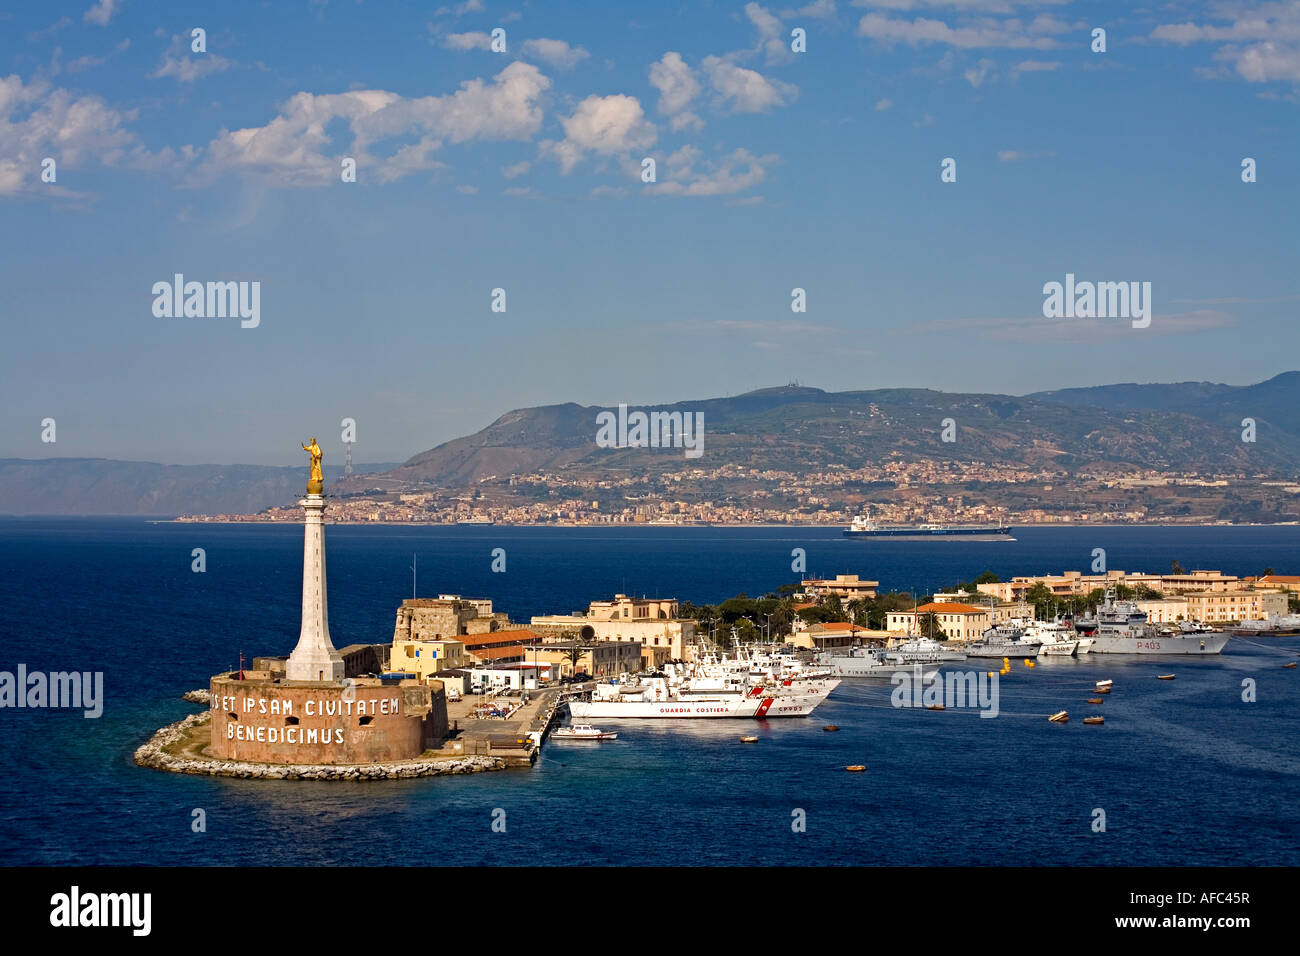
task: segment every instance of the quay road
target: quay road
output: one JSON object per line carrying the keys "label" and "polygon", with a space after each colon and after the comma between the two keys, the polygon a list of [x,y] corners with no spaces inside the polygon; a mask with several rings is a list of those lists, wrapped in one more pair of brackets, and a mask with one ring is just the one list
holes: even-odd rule
{"label": "quay road", "polygon": [[592,689],[594,682],[583,684],[554,685],[524,692],[528,700],[507,719],[475,717],[474,710],[480,704],[495,700],[517,704],[520,696],[503,697],[494,695],[467,694],[460,701],[448,701],[447,708],[452,734],[436,752],[452,755],[479,753],[501,757],[511,766],[530,766],[536,755],[533,734],[538,734],[543,742],[555,719],[557,706],[562,696]]}

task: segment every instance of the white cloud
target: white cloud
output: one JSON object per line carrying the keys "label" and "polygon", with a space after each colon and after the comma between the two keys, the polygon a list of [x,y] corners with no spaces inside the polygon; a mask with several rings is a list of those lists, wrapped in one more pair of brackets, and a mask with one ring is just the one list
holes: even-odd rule
{"label": "white cloud", "polygon": [[[210,174],[233,169],[256,174],[282,185],[315,186],[337,181],[341,156],[355,157],[360,169],[371,169],[381,183],[439,166],[432,156],[446,142],[459,143],[471,140],[528,140],[540,129],[543,113],[540,101],[551,82],[532,65],[514,61],[488,82],[481,79],[466,80],[454,94],[409,99],[389,91],[367,90],[321,95],[301,92],[290,98],[267,125],[223,132],[209,145],[203,171]],[[351,135],[349,142],[334,142],[326,130],[338,120],[346,124]]]}
{"label": "white cloud", "polygon": [[175,154],[149,154],[126,125],[134,119],[134,113],[115,111],[96,95],[79,96],[39,80],[26,84],[16,75],[0,78],[0,197],[39,192],[67,197],[78,195],[55,185],[40,182],[41,162],[46,156],[55,159],[60,171],[96,162],[105,166],[145,166],[166,162]]}
{"label": "white cloud", "polygon": [[982,58],[972,67],[967,69],[964,73],[964,77],[973,87],[978,88],[992,73],[996,65],[994,61],[986,58]]}
{"label": "white cloud", "polygon": [[895,18],[873,11],[861,18],[857,32],[861,36],[887,43],[904,43],[915,46],[938,43],[965,49],[988,48],[1021,48],[1046,49],[1060,46],[1053,36],[1068,31],[1070,25],[1044,14],[1027,23],[1019,19],[984,18],[953,27],[944,21],[922,17],[912,20]]}
{"label": "white cloud", "polygon": [[485,32],[450,33],[443,37],[443,45],[450,50],[464,51],[477,49],[490,50],[491,44],[491,36]]}
{"label": "white cloud", "polygon": [[657,108],[660,113],[670,117],[671,126],[675,130],[686,128],[700,128],[704,125],[702,119],[687,109],[700,92],[700,84],[691,68],[678,53],[670,51],[650,67],[649,76],[651,84],[661,92]]}
{"label": "white cloud", "polygon": [[1294,83],[1300,82],[1300,4],[1275,2],[1259,4],[1248,8],[1221,5],[1211,19],[1220,20],[1221,24],[1198,24],[1190,22],[1159,25],[1149,34],[1153,40],[1183,46],[1199,43],[1220,44],[1212,58],[1222,65],[1220,75],[1235,74],[1248,82],[1261,83],[1280,81]]}
{"label": "white cloud", "polygon": [[590,95],[580,103],[572,115],[560,121],[566,133],[562,142],[546,141],[541,144],[543,154],[553,156],[567,175],[588,151],[603,155],[617,155],[647,148],[655,142],[657,135],[654,125],[645,118],[642,106],[636,98],[621,93],[607,96]]}
{"label": "white cloud", "polygon": [[786,18],[795,17],[804,17],[824,19],[832,19],[836,13],[836,0],[813,0],[815,1],[800,8],[781,10],[781,16]]}
{"label": "white cloud", "polygon": [[765,78],[756,71],[741,67],[720,57],[711,56],[705,58],[701,65],[718,97],[719,104],[737,113],[764,112],[774,107],[786,105],[797,97],[799,88],[779,80]]}
{"label": "white cloud", "polygon": [[186,35],[178,35],[173,38],[158,67],[150,74],[151,78],[171,77],[183,83],[191,83],[203,76],[226,70],[232,65],[232,61],[210,52],[190,55],[190,37]]}
{"label": "white cloud", "polygon": [[91,23],[101,26],[107,26],[117,9],[119,0],[99,0],[83,14],[83,22]]}
{"label": "white cloud", "polygon": [[457,192],[466,195],[473,195],[478,193],[478,188],[471,185],[461,185],[456,187]]}
{"label": "white cloud", "polygon": [[571,69],[590,55],[583,47],[572,47],[563,40],[540,38],[526,40],[521,47],[524,57],[539,59],[558,69],[565,70]]}
{"label": "white cloud", "polygon": [[531,167],[531,163],[525,160],[513,165],[502,168],[502,176],[507,179],[513,179],[528,172]]}
{"label": "white cloud", "polygon": [[759,48],[765,53],[768,64],[788,62],[793,59],[795,55],[787,44],[781,20],[756,2],[748,2],[743,10],[751,23],[759,32]]}
{"label": "white cloud", "polygon": [[466,0],[452,7],[442,6],[435,11],[434,15],[439,17],[448,15],[457,16],[461,16],[467,13],[476,13],[485,11],[485,6],[482,0]]}
{"label": "white cloud", "polygon": [[768,168],[780,160],[776,155],[756,156],[744,149],[738,149],[717,161],[701,161],[701,150],[689,145],[681,148],[665,159],[663,165],[665,172],[660,182],[648,187],[649,192],[673,196],[701,197],[734,194],[752,188],[765,180]]}
{"label": "white cloud", "polygon": [[893,101],[887,98],[882,98],[876,102],[874,109],[877,111],[884,111],[890,109],[894,105]]}
{"label": "white cloud", "polygon": [[1030,72],[1045,72],[1057,70],[1062,64],[1058,61],[1025,60],[1015,65],[1014,69],[1017,73]]}

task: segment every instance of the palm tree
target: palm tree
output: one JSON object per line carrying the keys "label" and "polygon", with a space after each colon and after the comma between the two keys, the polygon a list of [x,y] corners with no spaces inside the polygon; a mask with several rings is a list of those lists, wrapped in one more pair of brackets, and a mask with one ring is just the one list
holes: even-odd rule
{"label": "palm tree", "polygon": [[869,602],[863,599],[853,599],[848,602],[847,608],[850,622],[860,626],[869,627],[868,615],[869,607]]}

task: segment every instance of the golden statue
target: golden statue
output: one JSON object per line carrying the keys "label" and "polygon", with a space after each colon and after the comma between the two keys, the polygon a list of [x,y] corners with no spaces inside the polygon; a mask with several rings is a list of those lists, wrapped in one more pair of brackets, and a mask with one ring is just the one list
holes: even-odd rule
{"label": "golden statue", "polygon": [[307,486],[308,494],[319,495],[323,488],[323,480],[321,464],[323,453],[315,437],[311,437],[309,445],[301,445],[303,449],[311,455],[309,480]]}

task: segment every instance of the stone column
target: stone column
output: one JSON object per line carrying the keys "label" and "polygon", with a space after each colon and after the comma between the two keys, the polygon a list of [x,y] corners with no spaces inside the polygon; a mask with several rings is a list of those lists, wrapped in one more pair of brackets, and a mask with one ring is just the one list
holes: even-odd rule
{"label": "stone column", "polygon": [[299,640],[286,665],[286,680],[342,682],[345,672],[344,660],[332,644],[328,627],[325,556],[323,526],[324,498],[318,494],[310,494],[299,502],[305,513],[302,603],[302,620]]}

